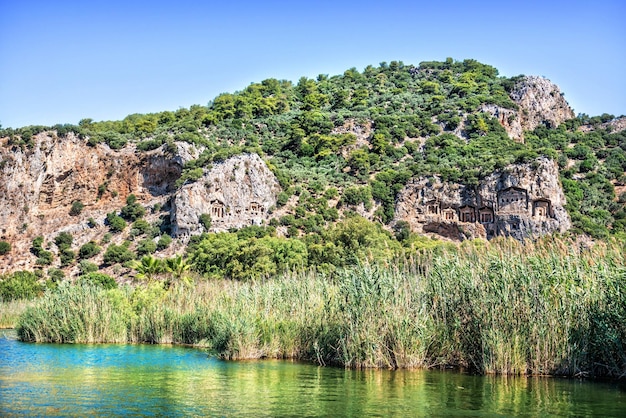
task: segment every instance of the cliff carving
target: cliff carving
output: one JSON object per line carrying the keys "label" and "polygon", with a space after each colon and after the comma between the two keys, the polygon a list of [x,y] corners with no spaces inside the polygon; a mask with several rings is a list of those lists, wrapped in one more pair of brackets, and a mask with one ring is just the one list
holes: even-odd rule
{"label": "cliff carving", "polygon": [[234,157],[216,165],[196,182],[182,186],[176,193],[173,199],[171,215],[172,233],[176,236],[196,235],[202,233],[203,227],[199,222],[199,218],[203,213],[211,216],[211,231],[217,232],[252,225],[259,225],[269,218],[270,209],[275,206],[278,193],[281,189],[275,176],[259,156],[255,154],[248,154]]}
{"label": "cliff carving", "polygon": [[565,197],[559,182],[558,168],[555,162],[546,158],[541,158],[532,163],[511,165],[488,176],[475,186],[444,182],[439,178],[417,178],[410,182],[398,195],[394,221],[406,221],[416,233],[432,233],[454,240],[462,240],[476,238],[490,239],[497,236],[510,236],[520,240],[536,237],[556,231],[563,232],[570,228],[570,220],[565,208]]}

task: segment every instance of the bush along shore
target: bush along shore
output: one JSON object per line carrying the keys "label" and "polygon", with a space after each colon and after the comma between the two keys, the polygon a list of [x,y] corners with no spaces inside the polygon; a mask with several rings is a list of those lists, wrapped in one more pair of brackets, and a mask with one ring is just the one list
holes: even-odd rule
{"label": "bush along shore", "polygon": [[78,343],[175,343],[207,347],[225,359],[282,358],[304,360],[350,368],[410,368],[461,367],[477,373],[620,377],[626,376],[626,268],[623,242],[599,243],[587,247],[549,237],[536,243],[522,244],[509,240],[420,253],[409,259],[389,265],[359,265],[327,275],[313,271],[289,274],[270,279],[249,281],[197,280],[195,284],[183,281],[167,284],[157,280],[134,287],[107,288],[84,282],[75,284],[61,283],[57,289],[48,291],[20,316],[16,332],[22,341]]}

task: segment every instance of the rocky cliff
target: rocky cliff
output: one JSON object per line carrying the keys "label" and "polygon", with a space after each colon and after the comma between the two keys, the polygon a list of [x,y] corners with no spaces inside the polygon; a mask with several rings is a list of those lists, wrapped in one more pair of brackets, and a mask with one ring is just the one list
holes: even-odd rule
{"label": "rocky cliff", "polygon": [[185,185],[174,194],[171,213],[172,234],[176,236],[197,235],[203,231],[203,227],[199,221],[200,215],[205,214],[209,215],[211,219],[211,231],[218,232],[251,225],[261,225],[269,216],[270,211],[276,204],[276,198],[281,189],[275,176],[259,156],[255,154],[247,154],[234,157],[216,165],[195,182]]}
{"label": "rocky cliff", "polygon": [[[223,231],[264,222],[275,205],[280,188],[275,177],[258,155],[239,155],[216,165],[197,181],[177,188],[176,183],[186,162],[198,158],[203,148],[183,142],[175,142],[147,152],[138,151],[133,144],[116,151],[103,144],[91,146],[86,141],[71,133],[61,138],[52,131],[35,136],[30,147],[10,146],[8,137],[0,140],[0,170],[2,177],[0,184],[0,239],[11,244],[12,252],[0,258],[0,273],[22,269],[34,269],[37,257],[30,253],[33,238],[43,235],[46,248],[54,253],[58,250],[52,243],[59,232],[69,232],[74,238],[74,252],[81,245],[92,240],[99,242],[110,229],[104,225],[107,213],[120,211],[130,194],[135,194],[138,203],[148,210],[147,221],[154,223],[164,216],[170,219],[172,236],[187,236],[202,232],[198,217],[206,213],[212,217],[212,231]],[[113,236],[112,243],[119,243],[128,238],[129,227],[124,233]],[[73,213],[72,205],[78,201],[83,208]],[[153,207],[165,208],[152,212]]]}
{"label": "rocky cliff", "polygon": [[575,117],[574,112],[565,99],[558,86],[546,78],[535,76],[524,76],[517,81],[509,94],[512,100],[518,105],[518,109],[508,109],[492,104],[481,105],[480,110],[496,118],[505,129],[511,138],[523,142],[523,131],[532,130],[541,125],[545,125],[551,128],[555,127],[567,120]]}
{"label": "rocky cliff", "polygon": [[[61,138],[51,131],[34,136],[32,147],[10,146],[8,138],[0,140],[0,170],[2,177],[0,184],[0,239],[9,242],[13,248],[10,254],[0,258],[0,271],[33,268],[36,258],[28,251],[35,236],[43,236],[46,242],[51,242],[57,234],[64,231],[72,233],[76,244],[81,245],[104,234],[107,229],[103,226],[106,213],[117,211],[124,205],[126,197],[131,193],[136,195],[140,203],[147,207],[166,203],[186,160],[197,157],[198,151],[186,143],[177,143],[169,150],[166,145],[150,152],[137,152],[133,145],[116,151],[103,144],[89,146],[86,141],[71,133]],[[73,202],[79,202],[83,207],[80,213],[70,214]],[[96,224],[89,226],[90,217]]]}
{"label": "rocky cliff", "polygon": [[489,239],[498,236],[510,236],[520,240],[535,237],[556,231],[563,232],[570,228],[570,219],[564,208],[565,202],[564,194],[559,182],[558,168],[555,162],[546,158],[541,158],[529,164],[510,165],[488,176],[474,186],[445,182],[436,177],[414,179],[399,193],[394,221],[406,221],[417,233],[431,233],[455,240],[478,238]]}

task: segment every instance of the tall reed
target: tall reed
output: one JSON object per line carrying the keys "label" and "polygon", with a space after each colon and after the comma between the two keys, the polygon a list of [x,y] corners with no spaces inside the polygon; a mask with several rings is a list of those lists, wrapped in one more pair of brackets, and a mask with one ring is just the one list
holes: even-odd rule
{"label": "tall reed", "polygon": [[394,266],[365,265],[343,270],[332,277],[313,272],[285,275],[274,279],[248,282],[205,281],[193,286],[180,284],[167,289],[158,284],[105,291],[82,286],[76,287],[62,286],[57,293],[49,293],[20,318],[19,337],[29,341],[91,342],[103,341],[195,344],[208,347],[226,359],[263,358],[294,358],[354,368],[412,368],[454,366],[465,367],[480,373],[594,375],[620,376],[626,373],[626,276],[624,249],[620,243],[599,243],[590,248],[581,248],[573,242],[546,239],[540,242],[523,244],[503,239],[481,247],[461,246],[457,249],[414,255],[409,262],[399,262]]}
{"label": "tall reed", "polygon": [[14,328],[18,321],[21,314],[30,306],[34,304],[33,300],[19,299],[21,300],[0,301],[0,329],[7,328]]}

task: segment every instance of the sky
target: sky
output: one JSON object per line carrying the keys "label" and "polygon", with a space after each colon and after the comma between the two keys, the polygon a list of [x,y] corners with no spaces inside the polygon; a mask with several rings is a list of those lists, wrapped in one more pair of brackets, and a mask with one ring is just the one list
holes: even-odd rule
{"label": "sky", "polygon": [[81,119],[118,120],[132,113],[150,113],[209,103],[219,93],[237,91],[269,77],[297,82],[301,76],[335,75],[353,67],[359,70],[394,60],[415,65],[422,61],[471,58],[496,67],[502,76],[542,75],[557,84],[576,113],[626,115],[626,0],[566,1],[451,1],[447,0],[323,1],[161,1],[103,0],[83,1],[0,0],[0,126],[14,128],[31,125],[77,124]]}

